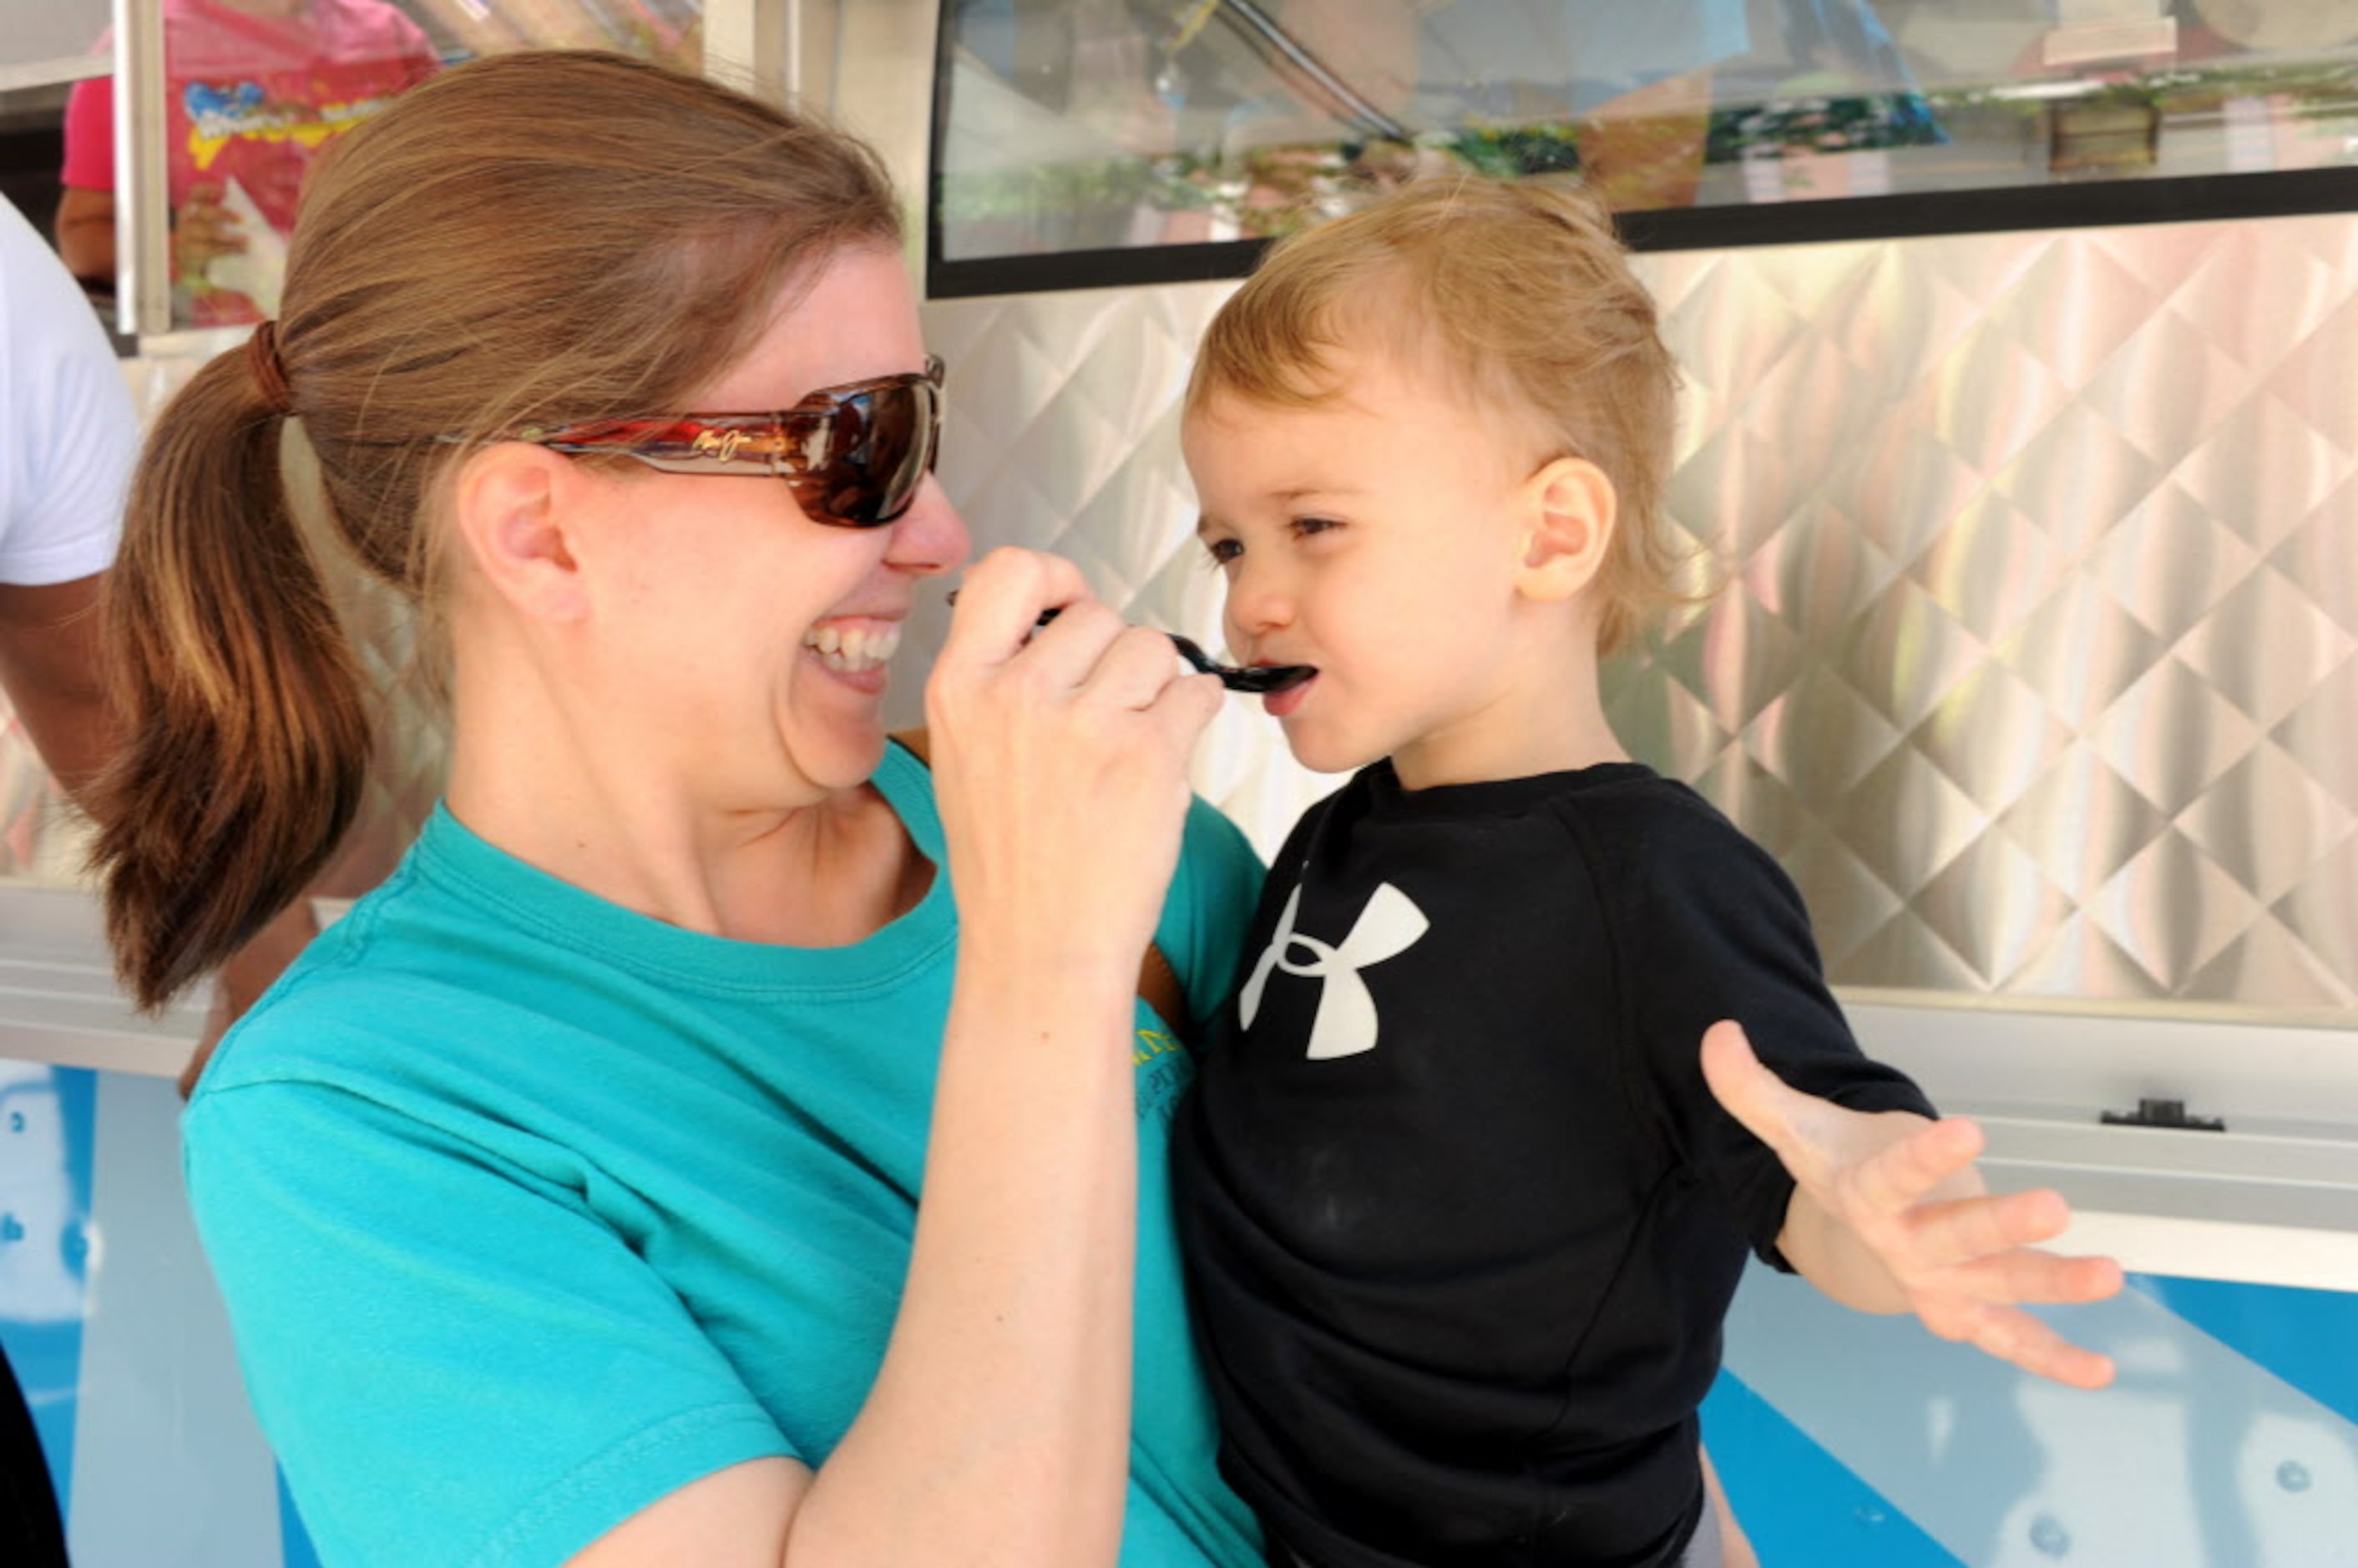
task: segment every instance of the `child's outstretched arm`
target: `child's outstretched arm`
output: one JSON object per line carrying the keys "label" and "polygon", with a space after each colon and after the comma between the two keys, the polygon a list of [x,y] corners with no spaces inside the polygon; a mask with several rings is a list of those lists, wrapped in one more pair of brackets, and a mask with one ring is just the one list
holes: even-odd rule
{"label": "child's outstretched arm", "polygon": [[1972,1343],[2029,1371],[2076,1387],[2101,1388],[2114,1376],[2111,1358],[2071,1344],[2020,1305],[2093,1302],[2114,1295],[2123,1285],[2122,1271],[2110,1258],[2062,1258],[2032,1245],[2061,1235],[2071,1218],[2063,1198],[2050,1190],[1990,1196],[1974,1162],[1985,1141],[1978,1127],[1963,1118],[1930,1121],[1908,1112],[1862,1113],[1795,1091],[1758,1061],[1738,1024],[1722,1021],[1704,1036],[1702,1067],[1714,1094],[1729,1113],[1773,1150],[1798,1184],[1778,1244],[1796,1271],[1837,1302],[1870,1312],[1912,1311],[1936,1336]]}

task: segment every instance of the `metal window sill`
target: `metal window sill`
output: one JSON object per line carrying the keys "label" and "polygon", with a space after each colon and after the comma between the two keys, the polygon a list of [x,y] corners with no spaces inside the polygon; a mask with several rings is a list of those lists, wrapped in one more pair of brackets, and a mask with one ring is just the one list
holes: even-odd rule
{"label": "metal window sill", "polygon": [[[2340,1021],[2285,1022],[2194,1009],[2132,1012],[1850,996],[1844,1004],[1867,1051],[1912,1073],[1944,1111],[1974,1116],[1989,1138],[1984,1166],[1995,1189],[2054,1186],[2072,1204],[2076,1218],[2058,1249],[2111,1254],[2134,1271],[2341,1291],[2358,1291],[2358,1025]],[[2129,1109],[2147,1097],[2184,1100],[2189,1112],[2224,1120],[2220,1132],[2103,1124],[2103,1111]]]}

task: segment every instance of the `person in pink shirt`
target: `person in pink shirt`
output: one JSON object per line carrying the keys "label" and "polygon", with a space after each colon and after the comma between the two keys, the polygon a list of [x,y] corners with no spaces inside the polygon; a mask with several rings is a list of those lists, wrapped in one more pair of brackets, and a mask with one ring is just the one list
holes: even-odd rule
{"label": "person in pink shirt", "polygon": [[[211,276],[217,260],[246,254],[256,240],[240,212],[258,214],[280,240],[291,230],[306,172],[327,142],[438,69],[438,57],[423,29],[386,0],[165,0],[168,189],[174,215],[173,275],[191,325],[257,320],[264,312],[240,282]],[[55,225],[59,252],[78,278],[112,281],[115,275],[115,177],[112,79],[95,78],[76,84],[64,123],[63,194]]]}

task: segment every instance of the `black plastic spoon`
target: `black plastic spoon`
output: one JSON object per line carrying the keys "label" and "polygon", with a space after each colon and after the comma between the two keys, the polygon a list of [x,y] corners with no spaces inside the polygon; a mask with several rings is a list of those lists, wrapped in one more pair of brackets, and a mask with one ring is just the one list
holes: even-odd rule
{"label": "black plastic spoon", "polygon": [[1228,689],[1240,693],[1264,695],[1284,691],[1303,683],[1318,672],[1314,666],[1294,665],[1250,667],[1225,665],[1213,660],[1192,640],[1179,633],[1164,632],[1183,658],[1201,673],[1216,676]]}
{"label": "black plastic spoon", "polygon": [[[1314,665],[1283,665],[1248,667],[1223,665],[1212,659],[1194,640],[1175,633],[1163,632],[1182,658],[1201,673],[1215,676],[1228,690],[1245,694],[1267,695],[1283,691],[1303,683],[1318,672]],[[1047,609],[1035,624],[1044,628],[1056,618],[1061,607]],[[956,590],[947,597],[955,604]]]}
{"label": "black plastic spoon", "polygon": [[[1318,673],[1314,665],[1283,665],[1253,667],[1227,665],[1215,661],[1191,638],[1167,631],[1163,633],[1172,642],[1181,657],[1201,673],[1214,676],[1230,691],[1256,695],[1274,694],[1299,685]],[[1044,612],[1035,625],[1045,626],[1056,617],[1060,609],[1052,608]]]}

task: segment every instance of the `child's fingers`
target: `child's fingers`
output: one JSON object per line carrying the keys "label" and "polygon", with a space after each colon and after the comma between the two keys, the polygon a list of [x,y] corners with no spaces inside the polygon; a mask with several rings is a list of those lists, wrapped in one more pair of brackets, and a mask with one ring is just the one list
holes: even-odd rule
{"label": "child's fingers", "polygon": [[2075,1345],[2039,1319],[2018,1310],[1996,1308],[1980,1314],[1968,1337],[1976,1346],[2027,1371],[2073,1387],[2091,1390],[2105,1387],[2115,1374],[2112,1358]]}
{"label": "child's fingers", "polygon": [[2124,1278],[2118,1263],[2110,1258],[2063,1256],[2036,1249],[2021,1248],[1958,1266],[1942,1276],[1947,1292],[1990,1306],[2083,1304],[2110,1298],[2123,1287]]}
{"label": "child's fingers", "polygon": [[2114,1381],[2116,1370],[2113,1359],[2108,1356],[2065,1342],[2050,1363],[2031,1369],[2055,1381],[2089,1391],[2103,1390]]}
{"label": "child's fingers", "polygon": [[2065,1268],[2058,1277],[2057,1293],[2050,1299],[2059,1303],[2083,1304],[2110,1299],[2119,1294],[2125,1285],[2125,1271],[2117,1260],[2109,1257],[2094,1256],[2061,1260]]}
{"label": "child's fingers", "polygon": [[1920,1204],[1941,1186],[1972,1169],[1986,1141],[1977,1125],[1966,1119],[1950,1118],[1931,1122],[1911,1118],[1913,1128],[1858,1162],[1849,1173],[1846,1193],[1848,1200],[1877,1215],[1895,1216]]}
{"label": "child's fingers", "polygon": [[2053,1237],[2061,1229],[2043,1229],[2037,1222],[2047,1217],[2041,1214],[2026,1215],[2013,1195],[2002,1197],[1982,1197],[1921,1206],[1904,1218],[1904,1231],[1909,1263],[1916,1270],[1959,1269]]}
{"label": "child's fingers", "polygon": [[2052,1239],[2069,1227],[2070,1211],[2058,1194],[2044,1190],[1919,1205],[1905,1221],[1909,1246],[1917,1262],[1927,1268],[1956,1267]]}

